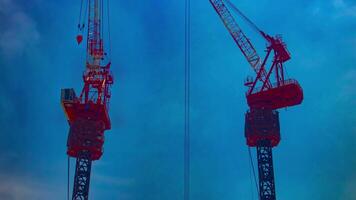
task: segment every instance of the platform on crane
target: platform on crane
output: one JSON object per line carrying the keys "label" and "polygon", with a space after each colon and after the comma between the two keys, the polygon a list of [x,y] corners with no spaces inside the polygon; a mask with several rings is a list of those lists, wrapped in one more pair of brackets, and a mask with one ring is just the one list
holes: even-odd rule
{"label": "platform on crane", "polygon": [[104,130],[108,130],[111,128],[111,124],[110,119],[108,113],[108,109],[106,108],[106,104],[100,103],[96,103],[92,101],[88,101],[87,103],[83,103],[77,98],[73,89],[62,89],[61,102],[63,108],[70,124],[76,120],[79,119],[84,119],[96,121],[102,121],[104,124]]}
{"label": "platform on crane", "polygon": [[277,84],[273,85],[269,90],[260,91],[260,87],[255,89],[256,92],[252,92],[252,94],[247,94],[246,99],[247,97],[247,102],[250,108],[261,109],[278,109],[282,108],[289,107],[301,104],[303,100],[303,91],[301,87],[297,81],[293,79],[288,79],[290,80],[285,80],[282,84],[278,86]]}

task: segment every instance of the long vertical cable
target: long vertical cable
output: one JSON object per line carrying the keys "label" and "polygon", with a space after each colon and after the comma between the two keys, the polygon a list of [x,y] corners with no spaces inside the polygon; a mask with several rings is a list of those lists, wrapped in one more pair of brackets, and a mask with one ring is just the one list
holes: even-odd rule
{"label": "long vertical cable", "polygon": [[185,0],[185,124],[184,147],[184,200],[189,200],[190,198],[190,0]]}
{"label": "long vertical cable", "polygon": [[82,16],[83,4],[83,0],[81,0],[80,10],[79,14],[78,25],[78,31],[81,31],[82,29],[82,24],[80,23],[82,23],[81,19],[82,21]]}
{"label": "long vertical cable", "polygon": [[109,48],[109,62],[111,62],[112,55],[111,48],[112,50],[111,46],[112,48],[111,41],[111,37],[110,22],[110,7],[109,0],[107,0],[107,14],[108,32]]}
{"label": "long vertical cable", "polygon": [[[250,174],[250,185],[251,189],[250,187],[251,191],[251,200],[254,200],[254,185],[252,172],[253,170],[250,164],[249,176]],[[250,163],[250,160],[247,161]]]}
{"label": "long vertical cable", "polygon": [[100,0],[100,16],[101,14],[100,21],[100,37],[103,41],[103,43],[105,42],[104,33],[104,4],[103,0]]}
{"label": "long vertical cable", "polygon": [[69,200],[70,196],[70,158],[68,155],[67,166],[67,200]]}
{"label": "long vertical cable", "polygon": [[254,178],[256,188],[257,192],[258,199],[260,199],[259,194],[259,189],[256,176],[254,164],[252,158],[251,152],[251,148],[249,147],[248,146],[248,150],[250,162]]}

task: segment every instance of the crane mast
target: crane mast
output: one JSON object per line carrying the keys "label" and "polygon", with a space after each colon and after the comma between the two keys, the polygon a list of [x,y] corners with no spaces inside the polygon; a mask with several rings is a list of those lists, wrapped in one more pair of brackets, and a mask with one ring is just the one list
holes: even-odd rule
{"label": "crane mast", "polygon": [[103,41],[101,35],[101,25],[102,27],[101,18],[101,13],[102,9],[98,9],[101,7],[99,3],[99,0],[89,0],[88,5],[89,3],[89,12],[88,23],[87,44],[87,63],[90,65],[86,66],[91,69],[91,67],[98,67],[102,58],[103,58],[103,49],[104,49],[103,45]]}
{"label": "crane mast", "polygon": [[[256,74],[255,80],[250,80],[244,84],[249,88],[246,94],[247,102],[250,108],[245,115],[245,132],[246,142],[249,147],[256,147],[258,164],[259,186],[259,200],[276,200],[274,174],[272,152],[272,148],[278,145],[280,141],[280,135],[279,114],[278,109],[301,104],[303,97],[303,93],[302,89],[297,81],[292,79],[285,80],[284,73],[284,63],[291,58],[285,44],[280,36],[271,37],[263,32],[228,0],[209,0],[228,31]],[[247,38],[224,2],[226,2],[232,8],[267,41],[266,56],[262,60],[258,55],[250,40]],[[272,63],[268,69],[266,66],[271,55],[273,54]],[[271,81],[274,72],[275,84]]]}
{"label": "crane mast", "polygon": [[[61,103],[67,118],[70,128],[67,143],[67,153],[69,157],[76,158],[76,163],[73,188],[72,200],[87,200],[89,195],[89,190],[92,161],[99,160],[103,154],[104,132],[111,129],[111,124],[108,112],[108,106],[111,95],[110,88],[113,83],[113,77],[110,70],[111,62],[104,47],[103,30],[104,4],[104,0],[84,0],[86,5],[85,16],[88,16],[87,23],[86,61],[83,77],[84,86],[79,97],[76,96],[74,89],[62,89],[61,94]],[[78,44],[81,44],[83,37],[81,33],[77,37]],[[83,31],[85,25],[78,24],[79,31]],[[83,7],[83,0],[82,0],[81,11]]]}

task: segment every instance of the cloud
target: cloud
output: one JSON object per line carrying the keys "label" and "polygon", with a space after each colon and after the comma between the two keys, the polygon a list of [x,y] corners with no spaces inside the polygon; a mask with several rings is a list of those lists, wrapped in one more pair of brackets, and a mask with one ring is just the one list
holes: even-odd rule
{"label": "cloud", "polygon": [[344,1],[345,0],[334,0],[333,3],[334,6],[337,7],[345,7],[346,5]]}
{"label": "cloud", "polygon": [[[0,95],[0,109],[2,113],[0,116],[0,124],[3,124],[3,122],[6,122],[9,116],[14,116],[16,113],[15,105],[14,101],[12,101],[11,97],[5,92],[4,91],[2,95]],[[4,90],[4,89],[1,85],[0,88],[3,92]]]}
{"label": "cloud", "polygon": [[[38,182],[32,178],[19,177],[4,175],[0,175],[0,199],[7,200],[29,200],[52,199],[56,199],[60,197],[55,195],[56,193],[54,188],[50,188],[45,184]],[[65,195],[60,195],[63,197]]]}
{"label": "cloud", "polygon": [[356,17],[356,5],[354,4],[351,5],[347,3],[343,0],[333,0],[332,4],[337,11],[337,17],[346,17],[344,16],[352,17]]}
{"label": "cloud", "polygon": [[353,96],[356,95],[356,87],[355,89],[356,81],[356,69],[351,69],[345,73],[343,77],[344,89],[343,91],[345,95]]}
{"label": "cloud", "polygon": [[346,183],[345,188],[344,186],[344,191],[340,199],[347,199],[345,200],[351,199],[349,200],[354,199],[356,199],[356,189],[355,191],[356,185],[356,173],[354,173],[348,177],[350,177],[350,178]]}
{"label": "cloud", "polygon": [[119,178],[108,176],[97,174],[93,174],[94,177],[97,182],[116,187],[131,186],[135,184],[135,180],[131,178]]}
{"label": "cloud", "polygon": [[12,57],[17,56],[22,54],[26,48],[37,43],[40,38],[40,34],[36,26],[36,22],[15,3],[15,1],[7,0],[0,0],[0,15],[4,20],[1,25],[2,27],[0,30],[0,50],[2,54],[6,57]]}
{"label": "cloud", "polygon": [[312,15],[315,16],[320,14],[321,10],[321,9],[318,5],[316,8],[315,6],[312,10]]}
{"label": "cloud", "polygon": [[95,183],[101,185],[106,185],[103,187],[107,187],[109,186],[115,188],[115,192],[111,195],[114,195],[116,200],[117,199],[124,200],[128,200],[135,199],[132,193],[128,192],[127,189],[130,188],[135,187],[136,181],[134,178],[130,178],[116,177],[95,173],[93,173],[92,176],[95,181]]}
{"label": "cloud", "polygon": [[8,13],[12,10],[14,10],[14,5],[12,1],[13,0],[0,0],[0,13]]}
{"label": "cloud", "polygon": [[343,102],[348,101],[354,102],[354,98],[356,95],[356,87],[355,89],[356,81],[356,69],[352,69],[348,71],[344,73],[344,74],[340,80],[341,87],[338,98],[340,100]]}

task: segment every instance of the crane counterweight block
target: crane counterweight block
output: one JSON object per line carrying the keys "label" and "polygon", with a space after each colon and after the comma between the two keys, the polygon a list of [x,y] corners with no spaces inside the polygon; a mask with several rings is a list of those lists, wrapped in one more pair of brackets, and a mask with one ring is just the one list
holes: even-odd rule
{"label": "crane counterweight block", "polygon": [[97,121],[85,119],[78,119],[70,124],[70,129],[68,138],[67,143],[67,154],[72,157],[78,158],[80,156],[80,152],[89,152],[91,160],[97,160],[101,158],[103,152],[104,136],[104,130],[105,124],[101,121]]}
{"label": "crane counterweight block", "polygon": [[260,88],[256,88],[255,90],[260,92],[252,92],[252,94],[247,93],[246,98],[247,98],[247,102],[250,108],[261,109],[271,109],[273,110],[282,108],[289,107],[301,104],[303,100],[303,91],[301,87],[297,81],[293,79],[289,79],[283,81],[278,87],[278,83],[273,87],[263,91],[259,91]]}
{"label": "crane counterweight block", "polygon": [[81,102],[76,96],[73,89],[62,89],[61,102],[69,123],[70,129],[67,144],[67,153],[69,156],[78,158],[78,156],[81,151],[85,151],[89,152],[91,156],[91,160],[97,160],[101,158],[103,152],[104,136],[104,131],[111,129],[111,124],[109,116],[107,111],[106,104],[100,104],[90,101],[86,103]]}
{"label": "crane counterweight block", "polygon": [[256,147],[262,141],[269,141],[272,147],[277,146],[280,141],[280,134],[279,115],[278,111],[271,110],[267,109],[252,109],[246,112],[245,119],[245,132],[246,142],[248,146],[252,147]]}

